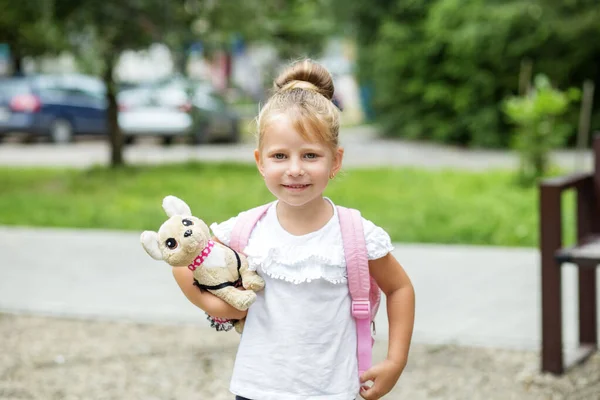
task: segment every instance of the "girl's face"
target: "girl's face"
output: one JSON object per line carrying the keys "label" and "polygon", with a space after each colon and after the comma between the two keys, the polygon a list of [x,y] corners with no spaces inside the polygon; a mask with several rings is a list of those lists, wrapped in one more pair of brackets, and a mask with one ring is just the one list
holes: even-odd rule
{"label": "girl's face", "polygon": [[321,198],[331,176],[336,174],[340,170],[343,154],[343,149],[339,148],[334,152],[324,143],[305,140],[296,130],[285,115],[280,115],[273,120],[263,135],[261,149],[255,150],[255,157],[258,168],[265,180],[266,185],[270,192],[281,201],[292,206],[303,206]]}

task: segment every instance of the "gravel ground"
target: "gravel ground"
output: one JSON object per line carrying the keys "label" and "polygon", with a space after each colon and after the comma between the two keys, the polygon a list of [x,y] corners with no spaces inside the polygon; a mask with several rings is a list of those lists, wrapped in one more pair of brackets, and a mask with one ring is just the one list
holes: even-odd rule
{"label": "gravel ground", "polygon": [[[119,322],[93,321],[6,314],[0,314],[0,399],[77,400],[131,399],[160,400],[233,399],[227,389],[238,339],[235,333],[219,333],[195,326],[153,325]],[[600,399],[600,352],[561,378],[538,374],[538,353],[530,352],[414,344],[411,350],[410,362],[394,391],[385,399]],[[376,360],[385,356],[386,342],[378,342],[375,348]]]}

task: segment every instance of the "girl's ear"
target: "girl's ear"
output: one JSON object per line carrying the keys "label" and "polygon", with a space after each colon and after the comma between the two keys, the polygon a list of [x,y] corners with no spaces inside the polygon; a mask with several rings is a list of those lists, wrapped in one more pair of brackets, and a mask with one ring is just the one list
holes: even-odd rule
{"label": "girl's ear", "polygon": [[335,153],[334,152],[334,157],[332,166],[331,171],[332,175],[337,175],[337,174],[340,170],[342,166],[343,157],[344,153],[344,149],[342,147],[338,147]]}
{"label": "girl's ear", "polygon": [[256,164],[259,171],[262,176],[264,177],[264,174],[262,162],[260,154],[260,151],[257,149],[255,149],[254,154]]}

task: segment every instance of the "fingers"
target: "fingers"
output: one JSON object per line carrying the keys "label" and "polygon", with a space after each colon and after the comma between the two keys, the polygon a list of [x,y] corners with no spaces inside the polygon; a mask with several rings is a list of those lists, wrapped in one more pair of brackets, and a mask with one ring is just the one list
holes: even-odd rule
{"label": "fingers", "polygon": [[381,394],[378,388],[374,385],[370,386],[370,387],[366,385],[362,385],[361,387],[360,394],[365,400],[376,400],[380,398],[381,398]]}
{"label": "fingers", "polygon": [[366,371],[360,376],[360,383],[364,383],[369,381],[373,381],[376,377],[376,373],[374,369],[375,368],[371,368]]}
{"label": "fingers", "polygon": [[361,386],[360,393],[364,400],[369,400],[378,399],[376,386],[374,382],[377,376],[376,370],[373,368],[371,368],[365,372],[360,376],[360,380]]}

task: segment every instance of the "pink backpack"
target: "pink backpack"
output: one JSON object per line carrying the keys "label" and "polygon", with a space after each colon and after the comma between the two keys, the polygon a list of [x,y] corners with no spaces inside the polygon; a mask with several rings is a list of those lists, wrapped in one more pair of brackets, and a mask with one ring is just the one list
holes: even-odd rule
{"label": "pink backpack", "polygon": [[[347,271],[349,290],[352,300],[352,307],[351,312],[356,321],[357,333],[357,350],[359,377],[372,366],[372,347],[374,340],[371,334],[371,324],[374,328],[374,319],[379,307],[381,296],[380,288],[370,275],[369,270],[366,245],[365,241],[361,215],[358,210],[337,206],[341,229],[344,250],[347,267]],[[266,212],[272,203],[254,208],[245,213],[238,220],[232,231],[229,246],[240,253],[245,248],[255,225]]]}

